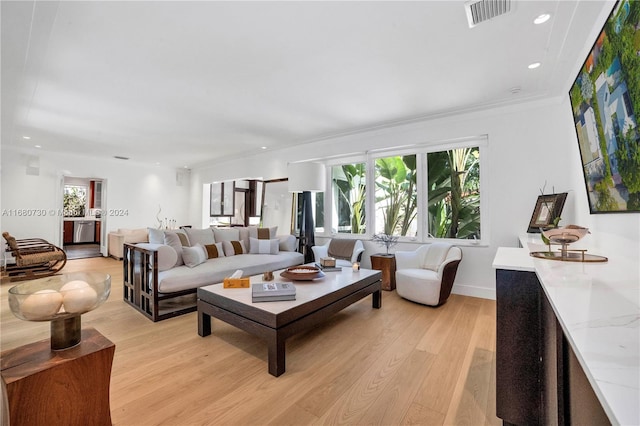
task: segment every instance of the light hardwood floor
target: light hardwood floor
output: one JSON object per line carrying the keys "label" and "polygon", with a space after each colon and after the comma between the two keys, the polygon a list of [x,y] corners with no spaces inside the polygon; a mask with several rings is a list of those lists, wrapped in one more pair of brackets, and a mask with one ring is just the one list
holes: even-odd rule
{"label": "light hardwood floor", "polygon": [[[213,320],[213,334],[205,338],[198,337],[196,312],[154,324],[122,301],[122,263],[109,258],[70,260],[63,272],[88,270],[108,272],[112,277],[112,292],[106,304],[82,317],[83,327],[94,327],[116,344],[111,384],[112,421],[115,425],[350,424],[484,425],[501,423],[495,415],[495,301],[453,295],[443,307],[435,309],[404,301],[394,292],[383,292],[382,310],[372,309],[369,297],[330,317],[321,326],[287,340],[286,373],[276,379],[267,373],[267,347],[261,340],[218,320]],[[1,349],[5,350],[49,337],[49,324],[22,321],[14,317],[8,308],[7,291],[13,284],[1,284]]]}

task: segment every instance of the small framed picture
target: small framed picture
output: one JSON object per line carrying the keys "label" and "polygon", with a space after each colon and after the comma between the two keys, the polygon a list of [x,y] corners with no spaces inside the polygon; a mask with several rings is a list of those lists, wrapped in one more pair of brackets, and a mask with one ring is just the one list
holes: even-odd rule
{"label": "small framed picture", "polygon": [[566,191],[565,193],[541,195],[538,197],[527,231],[529,233],[539,233],[554,226],[555,219],[561,216],[562,211],[567,195]]}

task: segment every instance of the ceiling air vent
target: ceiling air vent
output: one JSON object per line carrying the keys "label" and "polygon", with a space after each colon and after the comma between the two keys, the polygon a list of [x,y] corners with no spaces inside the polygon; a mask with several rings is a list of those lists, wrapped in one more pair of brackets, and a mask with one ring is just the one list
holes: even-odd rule
{"label": "ceiling air vent", "polygon": [[474,0],[465,2],[465,8],[470,29],[481,23],[501,15],[511,12],[513,8],[512,0]]}
{"label": "ceiling air vent", "polygon": [[116,155],[113,157],[120,160],[129,160],[129,157],[122,156]]}

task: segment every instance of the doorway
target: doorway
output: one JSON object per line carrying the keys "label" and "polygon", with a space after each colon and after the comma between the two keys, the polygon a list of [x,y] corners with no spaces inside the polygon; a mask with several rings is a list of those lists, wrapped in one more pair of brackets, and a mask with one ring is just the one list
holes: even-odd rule
{"label": "doorway", "polygon": [[77,259],[106,256],[106,246],[104,242],[104,232],[106,218],[104,214],[106,180],[98,178],[81,178],[64,176],[63,181],[63,200],[62,235],[63,247],[69,259]]}

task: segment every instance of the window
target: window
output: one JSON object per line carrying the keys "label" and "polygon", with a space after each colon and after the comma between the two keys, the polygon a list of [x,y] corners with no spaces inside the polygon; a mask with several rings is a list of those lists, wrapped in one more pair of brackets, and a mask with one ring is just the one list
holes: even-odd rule
{"label": "window", "polygon": [[417,171],[416,154],[411,155],[387,157],[375,159],[375,232],[390,235],[408,236],[415,237],[417,233]]}
{"label": "window", "polygon": [[[462,240],[473,240],[475,245],[482,236],[480,182],[480,162],[482,146],[486,146],[486,137],[473,137],[458,140],[426,145],[389,149],[355,155],[328,164],[332,188],[323,196],[326,206],[322,224],[326,233],[374,236],[381,233],[397,236],[406,241],[425,241],[429,238],[438,238]],[[316,203],[316,213],[322,207]]]}
{"label": "window", "polygon": [[428,199],[427,203],[428,219],[428,231],[433,237],[440,238],[473,239],[480,239],[480,177],[479,168],[480,154],[479,147],[475,146],[434,152],[427,154],[428,180]]}
{"label": "window", "polygon": [[366,163],[355,163],[351,164],[336,165],[331,167],[331,188],[334,202],[332,208],[332,227],[335,232],[340,233],[363,234],[366,232],[366,217],[365,212],[366,190]]}
{"label": "window", "polygon": [[87,186],[69,185],[64,185],[63,204],[63,212],[65,217],[85,217],[85,209],[87,202]]}

